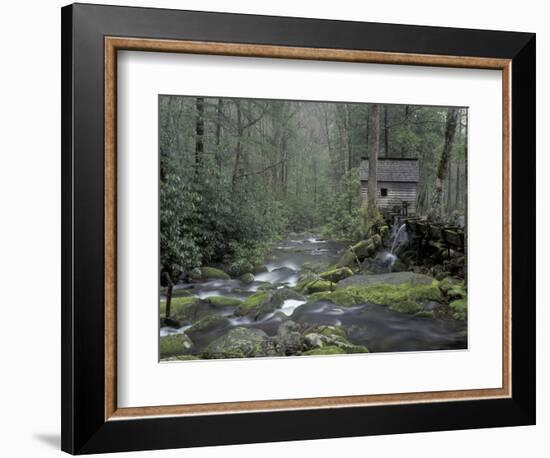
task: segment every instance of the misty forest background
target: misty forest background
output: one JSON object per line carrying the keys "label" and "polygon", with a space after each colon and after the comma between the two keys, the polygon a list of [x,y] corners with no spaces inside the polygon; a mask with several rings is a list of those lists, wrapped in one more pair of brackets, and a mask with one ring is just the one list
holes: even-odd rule
{"label": "misty forest background", "polygon": [[315,230],[324,237],[352,242],[363,238],[376,217],[375,202],[362,202],[359,168],[362,157],[418,158],[420,175],[415,213],[442,221],[464,214],[466,201],[467,109],[458,108],[393,105],[307,102],[174,96],[159,96],[161,259],[161,271],[175,281],[184,272],[203,265],[222,264],[234,275],[252,270],[250,266],[261,262],[271,243],[289,231]]}

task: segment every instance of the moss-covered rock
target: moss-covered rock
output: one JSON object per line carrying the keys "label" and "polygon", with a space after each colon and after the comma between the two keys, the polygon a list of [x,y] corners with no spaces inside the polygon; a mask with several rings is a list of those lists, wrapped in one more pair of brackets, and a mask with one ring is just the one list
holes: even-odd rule
{"label": "moss-covered rock", "polygon": [[411,314],[415,314],[422,310],[422,304],[415,301],[409,300],[403,300],[394,302],[389,305],[390,310],[401,313]]}
{"label": "moss-covered rock", "polygon": [[257,319],[260,317],[272,312],[277,308],[283,305],[285,300],[290,299],[302,300],[303,296],[289,288],[283,288],[270,291],[260,291],[247,298],[237,308],[234,313],[237,316],[248,316]]}
{"label": "moss-covered rock", "polygon": [[334,355],[345,354],[346,352],[340,348],[336,346],[322,346],[324,347],[313,348],[315,349],[308,350],[302,353],[304,355]]}
{"label": "moss-covered rock", "polygon": [[364,346],[351,343],[348,339],[347,333],[344,327],[340,326],[320,326],[316,328],[314,333],[309,333],[306,337],[306,342],[308,347],[337,347],[344,353],[352,354],[355,353],[367,353],[368,349]]}
{"label": "moss-covered rock", "polygon": [[189,328],[186,332],[192,340],[199,334],[207,333],[215,330],[220,329],[228,325],[229,323],[228,319],[220,315],[212,314],[213,315],[208,315],[198,321]]}
{"label": "moss-covered rock", "polygon": [[239,280],[246,284],[250,284],[254,282],[255,278],[253,274],[249,272],[244,274],[239,277]]}
{"label": "moss-covered rock", "polygon": [[462,299],[454,300],[449,305],[453,318],[457,320],[465,320],[467,316],[467,302],[466,297]]}
{"label": "moss-covered rock", "polygon": [[242,327],[238,327],[232,329],[222,336],[218,338],[208,345],[203,353],[203,357],[208,358],[240,358],[266,356],[269,347],[267,334],[263,330]]}
{"label": "moss-covered rock", "polygon": [[348,267],[342,267],[323,272],[319,274],[320,278],[324,280],[328,280],[335,283],[339,282],[341,280],[353,275],[353,271]]}
{"label": "moss-covered rock", "polygon": [[347,307],[355,305],[361,303],[356,296],[352,290],[344,289],[337,289],[331,293],[328,299],[335,304]]}
{"label": "moss-covered rock", "polygon": [[311,332],[304,335],[304,343],[306,348],[309,349],[318,348],[324,346],[325,339],[323,339],[323,336],[317,333]]}
{"label": "moss-covered rock", "polygon": [[[173,315],[174,311],[188,304],[193,302],[199,298],[193,297],[181,297],[177,298],[173,297],[171,301],[171,314]],[[159,306],[159,312],[161,316],[164,316],[166,312],[166,299],[161,299]]]}
{"label": "moss-covered rock", "polygon": [[344,327],[340,326],[331,326],[327,325],[325,326],[321,326],[317,328],[317,333],[326,337],[333,338],[335,337],[347,339],[347,333]]}
{"label": "moss-covered rock", "polygon": [[183,334],[171,334],[173,335],[164,336],[160,338],[160,358],[163,359],[171,356],[182,355],[189,352],[193,347],[193,342],[187,335]]}
{"label": "moss-covered rock", "polygon": [[201,273],[201,277],[208,280],[213,279],[230,279],[230,276],[225,272],[220,269],[215,268],[211,267],[203,267],[200,269]]}
{"label": "moss-covered rock", "polygon": [[370,240],[372,244],[375,248],[378,248],[382,246],[382,239],[380,235],[378,234],[374,234],[371,238]]}
{"label": "moss-covered rock", "polygon": [[462,299],[467,297],[464,281],[458,278],[452,277],[446,277],[441,281],[439,286],[441,290],[448,298],[452,300],[457,299]]}
{"label": "moss-covered rock", "polygon": [[246,299],[241,303],[235,312],[235,316],[245,316],[253,309],[268,301],[270,297],[270,291],[259,291]]}
{"label": "moss-covered rock", "polygon": [[426,301],[443,302],[443,297],[439,287],[439,282],[432,280],[430,284],[415,284],[411,283],[389,284],[374,284],[354,285],[342,288],[339,288],[334,291],[323,294],[316,294],[311,296],[309,302],[321,300],[327,300],[342,306],[350,306],[371,303],[388,306],[393,310],[403,313],[416,313],[422,309],[422,302]]}
{"label": "moss-covered rock", "polygon": [[171,316],[183,323],[187,322],[190,323],[194,323],[205,317],[215,313],[213,307],[207,302],[197,297],[192,297],[188,298],[176,298],[172,299],[171,312]]}
{"label": "moss-covered rock", "polygon": [[303,289],[306,294],[310,294],[318,292],[330,291],[334,289],[334,285],[331,281],[318,279],[311,282],[304,286]]}
{"label": "moss-covered rock", "polygon": [[379,233],[382,238],[383,239],[387,238],[389,235],[390,230],[388,225],[384,225],[380,227]]}
{"label": "moss-covered rock", "polygon": [[210,296],[204,300],[209,303],[215,307],[234,307],[239,306],[242,302],[242,300],[236,298],[223,296]]}

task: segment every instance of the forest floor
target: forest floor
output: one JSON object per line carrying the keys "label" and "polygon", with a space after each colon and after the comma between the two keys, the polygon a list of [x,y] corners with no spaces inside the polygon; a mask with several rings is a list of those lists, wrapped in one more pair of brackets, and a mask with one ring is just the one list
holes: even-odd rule
{"label": "forest floor", "polygon": [[164,319],[165,298],[161,296],[160,358],[164,361],[173,360],[342,354],[347,353],[390,352],[462,349],[467,348],[467,325],[464,314],[453,314],[452,291],[462,291],[459,282],[452,279],[436,280],[430,276],[408,271],[399,272],[373,273],[370,268],[374,259],[386,259],[390,239],[383,242],[368,264],[369,269],[359,263],[349,267],[335,267],[348,248],[344,243],[323,239],[314,233],[291,233],[275,244],[262,266],[238,278],[231,278],[223,271],[213,268],[203,268],[201,278],[177,284],[172,301],[170,318]]}

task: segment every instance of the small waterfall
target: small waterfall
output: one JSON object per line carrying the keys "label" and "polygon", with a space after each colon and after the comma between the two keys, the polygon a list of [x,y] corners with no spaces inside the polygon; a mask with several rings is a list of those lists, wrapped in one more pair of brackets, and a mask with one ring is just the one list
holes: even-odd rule
{"label": "small waterfall", "polygon": [[[397,231],[394,237],[390,253],[393,254],[395,247],[397,243],[400,239],[400,234],[401,236],[402,231],[406,230],[406,224],[402,224]],[[406,232],[404,232],[405,238],[406,236]]]}
{"label": "small waterfall", "polygon": [[395,218],[391,233],[392,235],[392,243],[390,251],[383,253],[381,258],[384,263],[387,264],[389,273],[393,271],[393,267],[397,259],[397,257],[394,253],[396,246],[399,241],[407,239],[406,228],[406,224],[399,225],[400,221],[397,217]]}

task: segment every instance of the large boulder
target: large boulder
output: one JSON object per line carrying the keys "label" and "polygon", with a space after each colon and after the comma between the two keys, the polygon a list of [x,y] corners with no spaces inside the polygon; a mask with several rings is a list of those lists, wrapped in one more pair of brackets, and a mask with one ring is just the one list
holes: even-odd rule
{"label": "large boulder", "polygon": [[244,283],[246,284],[250,284],[254,282],[255,278],[253,274],[249,272],[240,276],[239,279],[240,280]]}
{"label": "large boulder", "polygon": [[[304,338],[307,351],[303,354],[341,354],[346,353],[350,354],[355,353],[367,353],[368,349],[361,345],[355,345],[349,341],[346,330],[341,326],[320,326],[313,332],[309,332]],[[335,348],[340,351],[334,351]],[[319,350],[324,349],[324,351]]]}
{"label": "large boulder", "polygon": [[405,300],[407,299],[393,302],[389,306],[390,310],[401,313],[410,314],[415,314],[423,310],[423,304],[419,302],[411,300]]}
{"label": "large boulder", "polygon": [[217,279],[230,279],[230,276],[225,272],[220,269],[215,268],[211,267],[203,267],[200,269],[202,278],[206,280]]}
{"label": "large boulder", "polygon": [[423,309],[423,304],[431,301],[444,304],[445,300],[439,288],[439,282],[431,277],[409,272],[373,275],[355,275],[339,282],[334,291],[314,295],[309,299],[330,301],[337,305],[348,306],[359,305],[371,303],[387,306],[395,311],[405,313],[414,313]]}
{"label": "large boulder", "polygon": [[184,298],[176,298],[172,299],[171,310],[171,317],[182,323],[194,323],[206,317],[215,313],[213,309],[208,302],[196,297],[188,297]]}
{"label": "large boulder", "polygon": [[263,331],[259,329],[240,327],[235,327],[209,344],[203,352],[203,357],[208,358],[238,358],[267,356],[272,352],[267,334]]}
{"label": "large boulder", "polygon": [[229,320],[222,316],[214,314],[206,316],[194,324],[188,329],[186,331],[189,337],[193,340],[203,334],[209,333],[223,328],[229,325]]}
{"label": "large boulder", "polygon": [[246,316],[257,319],[276,310],[278,308],[282,306],[286,300],[292,299],[297,300],[304,300],[303,296],[290,288],[275,289],[277,290],[260,291],[247,298],[237,308],[234,313],[237,316]]}
{"label": "large boulder", "polygon": [[163,359],[173,356],[178,356],[190,352],[193,347],[193,343],[191,339],[185,334],[171,334],[173,335],[164,336],[160,338],[160,358]]}
{"label": "large boulder", "polygon": [[282,323],[279,327],[277,332],[277,336],[275,340],[275,346],[278,353],[285,355],[296,355],[301,353],[304,343],[304,339],[300,331],[300,326],[293,321],[289,320]]}

